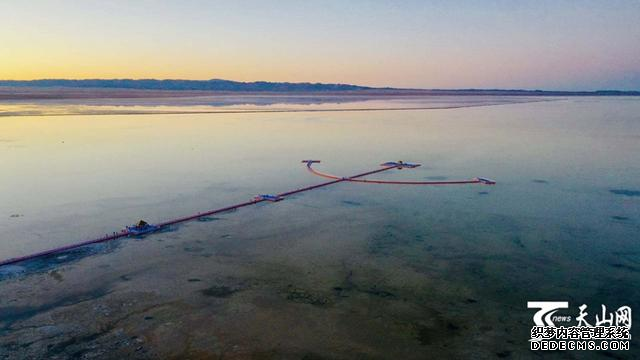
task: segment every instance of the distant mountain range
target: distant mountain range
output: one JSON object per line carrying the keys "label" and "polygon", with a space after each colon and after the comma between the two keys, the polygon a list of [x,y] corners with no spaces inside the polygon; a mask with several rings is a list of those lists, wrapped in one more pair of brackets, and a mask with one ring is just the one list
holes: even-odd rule
{"label": "distant mountain range", "polygon": [[533,96],[640,96],[640,91],[603,90],[591,91],[558,91],[536,90],[490,89],[416,89],[378,88],[346,84],[303,83],[273,82],[258,81],[254,82],[242,82],[218,79],[204,80],[168,80],[146,79],[86,79],[82,80],[60,79],[43,79],[39,80],[0,80],[0,87],[41,88],[61,87],[66,88],[108,89],[158,90],[181,91],[210,91],[233,92],[324,92],[361,92],[380,95],[390,94],[397,95],[510,95]]}
{"label": "distant mountain range", "polygon": [[206,80],[189,80],[125,79],[92,79],[80,80],[58,79],[43,79],[24,81],[0,80],[0,86],[27,87],[54,87],[127,89],[150,90],[173,90],[214,91],[272,92],[312,92],[335,91],[352,91],[372,89],[368,87],[344,84],[298,83],[257,81],[253,82],[242,82],[218,79]]}

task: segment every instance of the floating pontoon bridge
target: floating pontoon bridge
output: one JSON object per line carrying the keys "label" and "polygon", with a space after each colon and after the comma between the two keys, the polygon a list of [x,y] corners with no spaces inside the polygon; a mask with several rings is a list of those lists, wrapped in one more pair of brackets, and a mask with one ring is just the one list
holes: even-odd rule
{"label": "floating pontoon bridge", "polygon": [[331,179],[330,181],[277,194],[263,194],[255,196],[252,200],[234,205],[195,214],[155,224],[150,224],[142,220],[136,225],[128,226],[123,230],[97,238],[20,257],[0,261],[0,266],[13,264],[55,254],[60,253],[88,245],[110,241],[129,236],[140,236],[158,231],[171,225],[194,220],[211,215],[222,213],[263,202],[278,202],[289,196],[300,193],[343,182],[382,184],[418,185],[452,185],[471,184],[494,185],[495,181],[486,178],[478,177],[468,180],[446,181],[398,181],[367,179],[360,178],[394,169],[412,169],[421,165],[401,161],[381,163],[382,168],[346,177],[342,177],[320,172],[314,169],[312,165],[320,162],[320,160],[303,160],[310,172],[318,176]]}

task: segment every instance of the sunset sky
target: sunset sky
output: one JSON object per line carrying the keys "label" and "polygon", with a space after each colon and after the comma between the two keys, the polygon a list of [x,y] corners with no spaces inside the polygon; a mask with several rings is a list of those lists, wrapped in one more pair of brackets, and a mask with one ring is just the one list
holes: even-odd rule
{"label": "sunset sky", "polygon": [[75,78],[162,78],[205,79],[218,78],[245,81],[335,82],[365,85],[422,88],[532,88],[565,90],[622,89],[640,89],[640,1],[348,1],[106,1],[2,0],[0,4],[0,79]]}

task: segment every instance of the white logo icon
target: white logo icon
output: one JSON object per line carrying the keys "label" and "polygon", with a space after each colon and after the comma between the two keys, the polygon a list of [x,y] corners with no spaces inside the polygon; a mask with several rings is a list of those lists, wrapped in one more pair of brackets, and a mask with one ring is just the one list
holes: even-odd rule
{"label": "white logo icon", "polygon": [[566,309],[570,306],[568,302],[562,302],[540,301],[531,301],[527,303],[527,308],[539,308],[540,310],[533,316],[533,320],[536,326],[546,326],[555,327],[555,325],[550,318],[560,309]]}

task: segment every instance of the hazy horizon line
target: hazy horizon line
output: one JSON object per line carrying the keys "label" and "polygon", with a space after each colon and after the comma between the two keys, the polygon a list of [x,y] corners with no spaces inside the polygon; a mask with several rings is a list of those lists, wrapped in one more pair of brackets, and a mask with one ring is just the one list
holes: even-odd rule
{"label": "hazy horizon line", "polygon": [[[327,82],[299,81],[294,82],[288,81],[272,81],[264,80],[242,81],[217,78],[201,79],[160,78],[61,78],[51,77],[53,78],[21,79],[0,79],[0,86],[4,87],[8,87],[7,83],[20,83],[24,84],[51,81],[88,82],[92,81],[101,82],[117,81],[140,82],[148,81],[151,82],[169,82],[194,83],[203,83],[218,82],[223,83],[246,84],[298,85],[353,87],[353,90],[385,90],[408,91],[508,91],[515,92],[519,91],[534,92],[589,93],[605,92],[636,93],[640,92],[640,88],[632,90],[610,89],[611,88],[597,89],[565,90],[557,89],[524,88],[516,88],[512,87],[508,88],[489,87],[481,88],[476,87],[434,88],[425,87],[417,88],[411,88],[387,86],[373,86],[353,84],[344,82],[335,83]],[[145,90],[185,90],[199,91],[197,89],[180,89],[124,88],[122,89]],[[80,86],[61,86],[59,87],[80,88],[89,88]],[[55,87],[52,85],[43,85],[42,87]],[[102,88],[117,88],[104,86]],[[35,85],[32,87],[39,87]]]}

